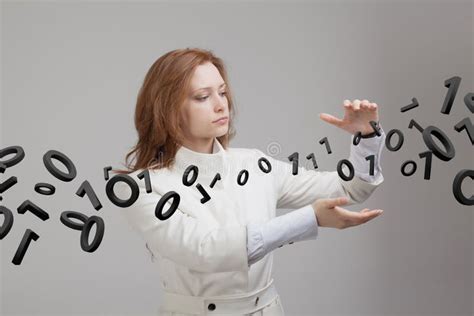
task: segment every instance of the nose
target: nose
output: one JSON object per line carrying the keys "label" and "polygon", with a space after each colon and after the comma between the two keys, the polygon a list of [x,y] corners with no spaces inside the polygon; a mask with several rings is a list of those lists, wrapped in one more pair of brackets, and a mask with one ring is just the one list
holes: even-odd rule
{"label": "nose", "polygon": [[218,96],[215,102],[214,109],[217,113],[218,112],[224,111],[227,105],[227,102],[225,96],[224,98],[219,95]]}

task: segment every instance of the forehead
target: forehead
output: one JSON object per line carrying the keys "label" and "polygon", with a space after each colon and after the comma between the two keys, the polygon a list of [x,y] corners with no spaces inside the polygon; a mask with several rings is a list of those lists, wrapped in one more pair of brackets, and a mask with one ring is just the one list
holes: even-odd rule
{"label": "forehead", "polygon": [[219,87],[224,81],[217,68],[211,63],[207,61],[207,63],[200,65],[196,67],[190,82],[192,90],[208,87]]}

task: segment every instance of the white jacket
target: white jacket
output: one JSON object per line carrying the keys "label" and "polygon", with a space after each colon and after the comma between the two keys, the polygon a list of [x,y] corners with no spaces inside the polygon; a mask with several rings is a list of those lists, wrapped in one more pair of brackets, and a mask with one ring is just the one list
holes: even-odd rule
{"label": "white jacket", "polygon": [[[147,194],[143,180],[139,180],[136,176],[141,170],[130,174],[140,186],[140,197],[131,207],[121,209],[132,227],[140,234],[154,255],[160,272],[161,282],[164,291],[186,295],[201,296],[213,296],[245,293],[264,288],[272,277],[273,252],[249,267],[247,256],[246,224],[250,222],[265,222],[276,216],[275,211],[279,208],[290,209],[299,208],[309,204],[320,198],[347,196],[351,199],[350,204],[364,202],[383,181],[383,177],[372,183],[366,182],[356,176],[350,181],[343,181],[335,171],[324,171],[308,170],[300,166],[297,175],[292,175],[292,163],[277,160],[257,149],[235,148],[224,149],[215,138],[213,154],[198,153],[182,146],[177,152],[176,163],[171,169],[150,170],[152,192]],[[176,191],[180,196],[180,202],[176,211],[168,220],[162,221],[155,217],[155,208],[161,197],[169,191]],[[190,164],[198,167],[198,178],[192,186],[183,185],[183,173]],[[122,197],[127,197],[130,193],[129,187],[120,182],[116,184],[115,192]],[[271,172],[265,173],[260,169],[258,162],[264,156],[271,164]],[[243,187],[237,183],[238,174],[244,169],[250,173],[247,182]],[[203,205],[200,201],[203,196],[196,187],[199,182],[212,198]],[[222,178],[210,189],[210,184],[218,172]],[[166,203],[163,213],[171,206],[171,200]],[[262,163],[262,168],[267,168],[266,164]],[[240,180],[245,181],[245,173]],[[188,179],[193,178],[190,172]]]}

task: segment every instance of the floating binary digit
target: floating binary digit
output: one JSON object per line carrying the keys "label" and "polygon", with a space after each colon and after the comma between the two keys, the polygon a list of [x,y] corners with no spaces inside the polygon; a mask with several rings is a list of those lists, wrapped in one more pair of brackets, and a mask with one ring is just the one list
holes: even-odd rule
{"label": "floating binary digit", "polygon": [[203,204],[210,200],[211,198],[204,188],[202,186],[199,182],[196,186],[196,187],[198,190],[203,196],[200,201]]}
{"label": "floating binary digit", "polygon": [[353,140],[353,145],[357,146],[360,142],[362,138],[362,133],[359,131],[354,135]]}
{"label": "floating binary digit", "polygon": [[32,240],[36,241],[39,239],[39,235],[30,229],[26,229],[25,233],[16,252],[12,261],[12,263],[16,265],[20,265],[28,248],[31,241]]}
{"label": "floating binary digit", "polygon": [[472,123],[470,118],[468,117],[467,117],[463,119],[453,127],[458,132],[460,132],[465,129],[468,136],[471,142],[471,145],[474,145],[474,128],[473,123]]}
{"label": "floating binary digit", "polygon": [[210,188],[213,188],[215,185],[217,181],[221,180],[221,176],[220,173],[217,173],[213,179],[210,185]]}
{"label": "floating binary digit", "polygon": [[112,169],[112,166],[107,166],[103,168],[104,176],[104,178],[106,181],[109,180],[109,173]]}
{"label": "floating binary digit", "polygon": [[152,191],[151,185],[151,181],[149,171],[150,170],[146,169],[145,170],[138,174],[137,177],[142,180],[143,178],[145,182],[146,193],[151,193]]}
{"label": "floating binary digit", "polygon": [[[0,173],[4,173],[7,168],[14,166],[19,163],[23,160],[25,156],[25,152],[21,146],[10,146],[4,148],[0,150],[0,159],[11,154],[15,155],[9,159],[5,160],[0,160]],[[0,194],[6,191],[18,182],[17,177],[11,176],[5,181],[0,184]],[[0,202],[2,199],[0,196]]]}
{"label": "floating binary digit", "polygon": [[[413,118],[410,122],[409,127],[410,128],[414,127],[419,130],[422,134],[423,139],[426,145],[439,159],[444,161],[448,161],[455,157],[455,150],[454,146],[450,140],[444,132],[440,129],[434,126],[429,126],[423,129]],[[437,138],[444,146],[444,150],[437,145],[436,144],[433,139],[433,136]]]}
{"label": "floating binary digit", "polygon": [[298,173],[299,157],[299,153],[297,152],[295,152],[289,156],[288,155],[288,159],[292,162],[292,173],[293,175],[297,175]]}
{"label": "floating binary digit", "polygon": [[467,93],[464,98],[464,102],[467,108],[469,109],[471,113],[474,113],[474,93]]}
{"label": "floating binary digit", "polygon": [[461,77],[455,76],[445,80],[444,84],[448,89],[441,111],[441,113],[445,114],[449,114],[456,95],[461,81]]}
{"label": "floating binary digit", "polygon": [[36,184],[35,183],[34,190],[38,193],[44,195],[53,195],[55,192],[55,188],[53,185],[46,183],[41,182]]}
{"label": "floating binary digit", "polygon": [[[199,171],[198,167],[194,165],[189,165],[185,170],[182,177],[182,183],[186,186],[191,186],[196,182],[199,172]],[[198,190],[203,196],[200,201],[203,204],[210,200],[211,198],[204,188],[203,188],[201,184],[197,183],[196,187]],[[190,181],[189,179],[189,175],[192,171],[192,177]]]}
{"label": "floating binary digit", "polygon": [[[423,131],[422,136],[423,134],[423,139],[428,148],[440,159],[444,161],[448,161],[455,157],[455,149],[453,144],[442,130],[434,126],[427,126]],[[445,148],[444,150],[437,146],[433,140],[433,135],[442,143]]]}
{"label": "floating binary digit", "polygon": [[[182,183],[186,186],[192,186],[196,181],[198,176],[199,170],[197,166],[193,165],[191,165],[186,168],[182,178]],[[191,180],[188,179],[189,175],[192,171],[192,176]]]}
{"label": "floating binary digit", "polygon": [[323,144],[324,143],[328,154],[331,154],[332,153],[330,145],[327,137],[322,138],[319,142],[321,144]]}
{"label": "floating binary digit", "polygon": [[[80,244],[82,249],[87,252],[94,252],[99,246],[103,238],[105,230],[105,224],[102,218],[97,216],[92,216],[87,219],[84,225],[84,229],[82,231],[81,229]],[[94,224],[96,224],[96,233],[93,240],[90,245],[88,241],[90,232]]]}
{"label": "floating binary digit", "polygon": [[[390,151],[397,151],[402,147],[404,140],[404,136],[402,132],[398,129],[393,129],[388,132],[385,140],[385,144],[386,148]],[[392,137],[395,134],[399,135],[398,136],[398,141],[396,145],[394,146],[391,145],[391,141]]]}
{"label": "floating binary digit", "polygon": [[21,146],[11,146],[1,149],[0,151],[0,158],[2,158],[10,154],[15,154],[14,156],[9,159],[4,161],[0,161],[0,163],[4,165],[7,168],[11,167],[17,164],[23,160],[25,156],[25,152]]}
{"label": "floating binary digit", "polygon": [[318,168],[317,162],[315,157],[314,153],[312,153],[308,155],[307,154],[306,159],[310,160],[310,158],[313,164],[313,168],[316,169]]}
{"label": "floating binary digit", "polygon": [[414,97],[413,99],[412,97],[412,103],[408,105],[401,108],[400,110],[402,113],[410,110],[414,108],[419,106],[418,100]]}
{"label": "floating binary digit", "polygon": [[408,127],[409,127],[411,130],[414,126],[418,131],[423,132],[423,129],[413,118],[410,122]]}
{"label": "floating binary digit", "polygon": [[[76,177],[77,173],[74,163],[64,154],[58,151],[54,150],[49,150],[43,157],[43,161],[46,168],[50,173],[58,179],[65,182],[70,182]],[[65,166],[68,171],[68,174],[60,170],[53,164],[52,159],[58,160]]]}
{"label": "floating binary digit", "polygon": [[[110,201],[117,206],[124,208],[133,205],[139,197],[139,189],[138,185],[130,176],[126,175],[119,174],[111,178],[106,184],[106,194]],[[123,182],[130,187],[132,194],[127,200],[123,200],[116,196],[115,191],[114,193],[114,188],[117,182]]]}
{"label": "floating binary digit", "polygon": [[[170,191],[161,197],[157,204],[155,208],[155,216],[159,219],[163,221],[166,220],[172,216],[177,209],[179,205],[180,201],[180,196],[177,192],[173,191]],[[171,199],[173,200],[173,201],[169,209],[163,214],[163,209],[165,205],[166,202]]]}
{"label": "floating binary digit", "polygon": [[[352,164],[349,160],[345,159],[343,159],[339,161],[337,165],[337,172],[340,178],[341,178],[345,181],[349,181],[353,179],[355,172],[354,168]],[[345,165],[348,167],[349,171],[349,175],[347,176],[343,173],[342,166]]]}
{"label": "floating binary digit", "polygon": [[[258,161],[258,165],[261,171],[265,173],[270,173],[272,169],[271,163],[264,157],[260,157]],[[265,169],[262,163],[265,163],[266,167]]]}
{"label": "floating binary digit", "polygon": [[[405,176],[410,176],[416,172],[417,166],[415,162],[411,160],[406,160],[401,166],[401,173]],[[412,165],[412,169],[410,171],[406,171],[406,166],[408,165]]]}
{"label": "floating binary digit", "polygon": [[29,200],[25,200],[17,209],[18,213],[20,214],[24,214],[28,211],[29,211],[42,220],[45,221],[49,219],[49,214],[38,206]]}
{"label": "floating binary digit", "polygon": [[[249,173],[248,170],[244,169],[240,171],[237,178],[237,183],[241,186],[245,185],[247,182],[249,177]],[[244,179],[242,182],[242,175],[245,175]]]}
{"label": "floating binary digit", "polygon": [[[63,211],[60,216],[60,221],[66,226],[72,229],[77,230],[82,230],[85,222],[87,221],[88,217],[84,214],[79,212],[73,211]],[[71,220],[73,218],[78,220],[83,223],[81,223],[75,222]]]}
{"label": "floating binary digit", "polygon": [[464,178],[469,177],[473,180],[474,180],[474,170],[466,169],[461,169],[456,175],[453,182],[452,189],[453,193],[455,197],[458,202],[464,205],[474,205],[474,195],[473,195],[469,198],[466,197],[463,193],[461,188]]}
{"label": "floating binary digit", "polygon": [[[99,246],[103,238],[105,230],[105,224],[102,218],[97,216],[93,216],[89,217],[79,212],[69,211],[65,211],[61,213],[60,220],[64,225],[72,229],[81,231],[80,241],[80,245],[83,250],[87,252],[94,252]],[[93,224],[96,224],[96,228],[95,237],[90,245],[88,241],[89,237]],[[80,221],[82,223],[75,222],[70,219],[74,218]]]}
{"label": "floating binary digit", "polygon": [[10,177],[5,181],[1,183],[0,184],[0,194],[6,191],[10,188],[17,183],[18,183],[17,177],[15,176],[11,176],[13,177]]}
{"label": "floating binary digit", "polygon": [[99,211],[102,207],[102,205],[99,200],[94,190],[90,184],[89,181],[85,180],[81,185],[77,191],[76,194],[80,197],[84,197],[86,194],[89,200],[92,204],[95,210]]}
{"label": "floating binary digit", "polygon": [[424,179],[426,180],[430,180],[432,162],[432,158],[433,152],[431,151],[426,151],[419,154],[420,159],[421,158],[426,158],[424,174]]}
{"label": "floating binary digit", "polygon": [[369,161],[369,175],[373,176],[374,175],[375,163],[375,155],[370,155],[364,158],[368,161]]}
{"label": "floating binary digit", "polygon": [[0,205],[0,214],[3,214],[4,219],[2,224],[0,227],[0,240],[1,240],[6,236],[7,236],[11,229],[13,225],[14,219],[13,213],[6,207]]}

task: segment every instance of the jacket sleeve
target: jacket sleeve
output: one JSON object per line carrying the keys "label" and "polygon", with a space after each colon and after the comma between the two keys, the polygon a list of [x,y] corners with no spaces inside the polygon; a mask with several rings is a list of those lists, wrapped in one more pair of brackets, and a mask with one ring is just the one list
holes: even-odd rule
{"label": "jacket sleeve", "polygon": [[[369,182],[362,179],[356,172],[354,177],[350,181],[346,181],[339,177],[337,171],[317,171],[313,169],[309,170],[301,165],[301,157],[297,175],[292,175],[292,163],[279,160],[264,154],[263,152],[257,149],[260,157],[264,157],[269,160],[272,166],[272,172],[274,176],[274,183],[277,199],[277,208],[292,209],[300,208],[312,203],[316,200],[322,198],[332,198],[345,196],[349,198],[349,205],[364,202],[372,193],[384,180],[380,170],[379,175],[375,181]],[[347,167],[343,164],[343,172],[348,175]]]}
{"label": "jacket sleeve", "polygon": [[[137,231],[145,241],[151,251],[159,253],[160,255],[192,270],[204,272],[248,271],[249,267],[247,255],[247,231],[245,225],[220,226],[212,227],[196,218],[181,211],[179,205],[171,217],[163,221],[155,217],[155,207],[162,196],[154,190],[150,193],[146,193],[143,181],[138,181],[140,192],[139,198],[134,204],[126,208],[121,208],[122,212],[133,230]],[[124,182],[117,182],[115,189],[116,194],[122,199],[130,196],[131,190]],[[169,209],[172,203],[172,198],[165,203],[163,212]]]}

